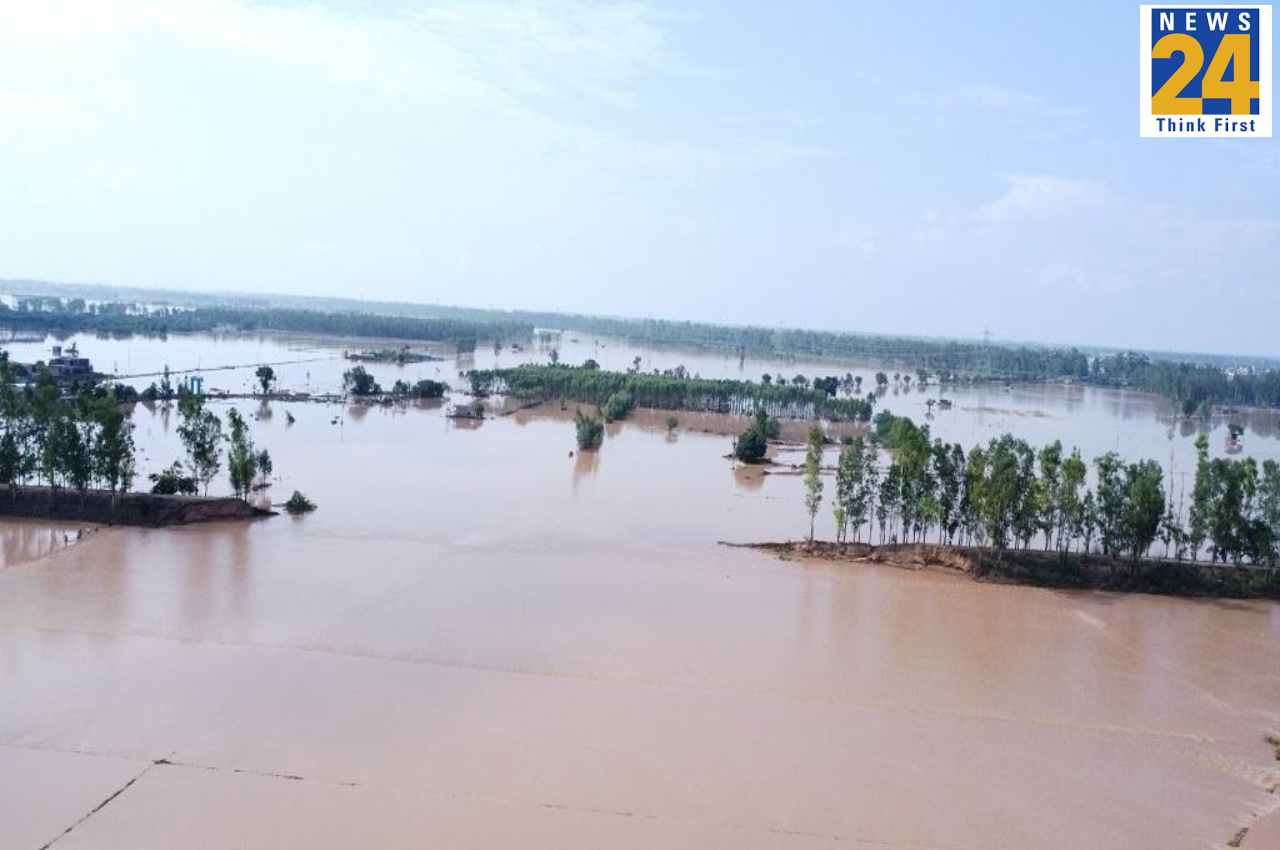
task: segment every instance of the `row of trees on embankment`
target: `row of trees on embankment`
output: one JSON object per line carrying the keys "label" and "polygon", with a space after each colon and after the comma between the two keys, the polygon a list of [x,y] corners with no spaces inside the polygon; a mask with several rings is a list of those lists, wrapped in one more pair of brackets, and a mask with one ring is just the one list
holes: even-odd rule
{"label": "row of trees on embankment", "polygon": [[583,366],[528,364],[504,369],[474,370],[469,373],[472,392],[479,395],[493,393],[506,394],[525,399],[573,401],[598,405],[604,410],[614,396],[627,399],[627,404],[658,409],[746,415],[760,409],[778,418],[820,418],[830,420],[869,421],[875,400],[868,398],[839,398],[824,390],[805,385],[774,383],[767,384],[727,379],[708,379],[688,375],[683,369],[657,373],[605,371],[589,362]]}
{"label": "row of trees on embankment", "polygon": [[[1092,459],[1092,470],[1077,448],[1066,454],[1060,440],[1037,449],[1009,433],[969,450],[931,438],[928,428],[884,411],[877,415],[870,439],[852,438],[839,452],[830,502],[839,541],[877,538],[881,543],[937,542],[949,545],[1023,551],[1034,549],[1061,554],[1095,552],[1135,563],[1150,555],[1158,540],[1167,559],[1196,561],[1205,550],[1213,562],[1275,566],[1280,557],[1280,464],[1270,460],[1209,458],[1207,437],[1197,438],[1198,462],[1189,504],[1167,487],[1162,467],[1154,460],[1127,462],[1113,451]],[[810,528],[823,500],[823,433],[817,428],[811,429],[805,464],[804,493]],[[767,429],[767,415],[760,413],[735,448],[755,447],[754,433]],[[888,463],[882,465],[879,448],[887,449]]]}
{"label": "row of trees on embankment", "polygon": [[[27,484],[45,487],[52,502],[68,491],[86,497],[91,490],[116,497],[129,491],[137,475],[133,422],[110,387],[84,388],[67,395],[46,369],[37,370],[35,380],[21,386],[14,381],[12,368],[6,359],[0,358],[0,485],[14,490]],[[155,495],[193,495],[202,490],[206,496],[211,482],[225,466],[233,494],[242,500],[274,470],[269,452],[255,448],[248,423],[234,407],[227,412],[226,421],[207,407],[205,397],[188,392],[184,386],[177,394],[180,423],[177,429],[187,457],[150,477]]]}
{"label": "row of trees on embankment", "polygon": [[63,488],[83,492],[91,487],[113,493],[123,493],[131,487],[136,473],[133,427],[110,387],[82,388],[68,399],[46,369],[38,372],[35,381],[19,387],[7,358],[0,358],[0,485],[44,484],[55,494]]}
{"label": "row of trees on embankment", "polygon": [[151,308],[129,303],[86,303],[81,299],[44,298],[22,298],[14,308],[0,303],[0,327],[68,334],[82,332],[122,336],[223,331],[271,331],[309,333],[339,336],[453,342],[464,348],[473,347],[478,339],[527,339],[532,335],[533,325],[513,320],[480,320],[386,315],[364,312],[331,312],[291,308],[264,308],[225,306],[203,306],[187,309],[161,307]]}
{"label": "row of trees on embankment", "polygon": [[1280,408],[1280,369],[1248,369],[1230,370],[1216,365],[1153,359],[1147,355],[1124,353],[1094,359],[1089,375],[1089,382],[1101,385],[1130,387],[1158,394],[1176,401],[1185,415],[1192,415],[1212,404]]}

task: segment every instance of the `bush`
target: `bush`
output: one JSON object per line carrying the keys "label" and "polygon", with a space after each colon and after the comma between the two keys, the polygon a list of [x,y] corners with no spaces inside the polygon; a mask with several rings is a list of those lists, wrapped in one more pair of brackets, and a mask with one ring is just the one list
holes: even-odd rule
{"label": "bush", "polygon": [[289,499],[284,505],[286,510],[291,514],[299,514],[309,512],[316,509],[316,505],[299,491],[295,490]]}
{"label": "bush", "polygon": [[617,392],[609,396],[603,408],[605,422],[612,422],[625,419],[632,409],[634,404],[632,396],[626,392]]}
{"label": "bush", "polygon": [[764,459],[768,449],[768,440],[771,436],[776,437],[780,429],[780,423],[771,417],[762,409],[757,409],[749,426],[734,442],[734,454],[737,459],[749,463],[757,463]]}
{"label": "bush", "polygon": [[413,387],[413,395],[418,398],[423,399],[430,399],[441,398],[448,389],[448,385],[442,382],[425,379],[415,383]]}
{"label": "bush", "polygon": [[579,450],[595,450],[601,445],[604,431],[603,424],[599,418],[585,414],[580,410],[575,413],[576,440]]}
{"label": "bush", "polygon": [[343,374],[343,384],[345,389],[349,389],[352,394],[358,396],[367,396],[381,393],[381,388],[375,379],[363,366],[358,365]]}
{"label": "bush", "polygon": [[766,435],[753,423],[734,441],[734,454],[739,460],[749,463],[757,463],[764,459],[768,447]]}
{"label": "bush", "polygon": [[159,473],[150,474],[149,479],[154,483],[151,490],[152,494],[167,495],[194,495],[198,492],[196,480],[193,476],[184,475],[180,464],[176,462]]}
{"label": "bush", "polygon": [[678,427],[679,423],[678,419],[673,415],[668,415],[665,420],[666,427],[668,431],[672,431]]}

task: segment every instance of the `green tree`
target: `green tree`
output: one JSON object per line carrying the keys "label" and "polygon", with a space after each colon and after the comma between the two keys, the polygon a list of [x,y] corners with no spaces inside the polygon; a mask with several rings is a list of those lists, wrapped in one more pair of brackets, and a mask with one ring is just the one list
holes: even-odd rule
{"label": "green tree", "polygon": [[848,523],[853,519],[853,506],[858,493],[857,468],[858,460],[855,455],[855,450],[852,443],[841,448],[838,458],[835,481],[835,495],[832,503],[836,529],[837,542],[841,543],[845,542]]}
{"label": "green tree", "polygon": [[1193,487],[1187,534],[1187,538],[1193,561],[1198,559],[1198,555],[1208,536],[1213,507],[1212,503],[1214,486],[1212,468],[1208,453],[1209,445],[1207,435],[1202,432],[1197,437],[1194,444],[1197,456],[1196,474]]}
{"label": "green tree", "polygon": [[1087,467],[1078,449],[1073,449],[1072,454],[1062,462],[1061,476],[1057,500],[1058,504],[1058,524],[1055,547],[1064,554],[1069,548],[1072,539],[1080,536],[1086,520],[1082,493],[1087,477]]}
{"label": "green tree", "polygon": [[879,540],[882,544],[887,540],[894,541],[894,529],[901,498],[901,466],[892,462],[888,467],[884,476],[878,483],[875,513],[880,532]]}
{"label": "green tree", "polygon": [[343,373],[343,387],[356,396],[367,396],[381,394],[381,387],[371,374],[360,364]]}
{"label": "green tree", "polygon": [[1044,548],[1047,552],[1054,542],[1055,534],[1062,524],[1063,499],[1062,486],[1063,462],[1061,441],[1056,441],[1041,448],[1038,458],[1040,472],[1035,493],[1036,505],[1039,516],[1038,529],[1043,538]]}
{"label": "green tree", "polygon": [[808,435],[804,476],[805,504],[810,520],[809,542],[814,541],[814,522],[822,501],[823,483],[821,479],[821,463],[824,440],[823,431],[814,425]]}
{"label": "green tree", "polygon": [[603,414],[606,422],[611,422],[623,420],[630,414],[635,401],[629,393],[622,391],[611,394],[608,398],[603,408]]}
{"label": "green tree", "polygon": [[264,483],[269,483],[273,470],[273,461],[269,452],[265,447],[257,452],[257,466],[258,472],[261,476]]}
{"label": "green tree", "polygon": [[1280,541],[1280,464],[1273,460],[1265,460],[1262,466],[1262,475],[1259,485],[1258,491],[1261,520],[1269,530],[1271,546],[1267,556],[1268,563],[1274,565],[1280,555],[1277,551],[1276,541]]}
{"label": "green tree", "polygon": [[600,419],[578,410],[575,414],[575,427],[577,447],[581,450],[594,450],[599,448],[603,439],[604,427]]}
{"label": "green tree", "polygon": [[1123,464],[1116,452],[1108,452],[1094,460],[1097,477],[1096,492],[1099,536],[1104,554],[1112,556],[1120,554],[1126,544],[1126,487]]}
{"label": "green tree", "polygon": [[1156,538],[1166,506],[1163,485],[1163,475],[1161,467],[1155,461],[1147,460],[1137,463],[1129,464],[1125,471],[1124,524],[1123,541],[1135,563],[1146,553]]}
{"label": "green tree", "polygon": [[268,365],[262,365],[257,368],[255,374],[264,395],[269,394],[272,386],[276,380],[276,376],[272,367]]}
{"label": "green tree", "polygon": [[175,393],[171,377],[170,367],[166,363],[163,370],[163,375],[158,390],[158,394],[160,398],[167,401],[173,398]]}
{"label": "green tree", "polygon": [[192,476],[186,475],[180,463],[176,461],[170,466],[157,473],[153,473],[148,476],[153,484],[151,491],[153,494],[168,495],[195,495],[198,491],[197,480]]}
{"label": "green tree", "polygon": [[758,463],[765,458],[768,446],[769,417],[763,408],[758,408],[748,427],[734,440],[734,454],[737,459],[747,463]]}
{"label": "green tree", "polygon": [[231,408],[227,415],[230,431],[228,458],[228,470],[233,493],[240,498],[247,498],[257,473],[257,454],[252,440],[248,432],[247,424],[236,408]]}
{"label": "green tree", "polygon": [[99,425],[92,449],[92,462],[95,475],[103,484],[105,488],[113,492],[124,492],[130,488],[135,474],[133,424],[113,401],[106,400],[97,406],[96,415]]}
{"label": "green tree", "polygon": [[179,398],[179,410],[180,422],[177,431],[186,451],[189,465],[195,479],[203,485],[203,493],[207,496],[209,485],[221,467],[222,422],[218,416],[206,408],[204,396],[200,394],[186,393]]}

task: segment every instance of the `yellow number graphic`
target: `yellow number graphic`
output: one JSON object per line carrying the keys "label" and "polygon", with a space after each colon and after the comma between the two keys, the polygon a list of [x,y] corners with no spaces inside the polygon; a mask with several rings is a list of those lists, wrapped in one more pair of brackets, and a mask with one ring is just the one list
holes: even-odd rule
{"label": "yellow number graphic", "polygon": [[[1232,114],[1250,114],[1250,99],[1260,97],[1260,82],[1250,80],[1251,74],[1250,37],[1243,34],[1229,34],[1222,37],[1221,42],[1207,69],[1202,85],[1203,97],[1230,99]],[[1234,58],[1234,79],[1228,82],[1223,79],[1228,63]]]}
{"label": "yellow number graphic", "polygon": [[1202,115],[1202,99],[1179,96],[1189,82],[1193,80],[1203,66],[1204,54],[1199,42],[1191,36],[1183,33],[1173,33],[1160,38],[1152,48],[1152,59],[1169,59],[1176,51],[1183,54],[1183,62],[1164,84],[1152,97],[1152,113],[1168,115]]}

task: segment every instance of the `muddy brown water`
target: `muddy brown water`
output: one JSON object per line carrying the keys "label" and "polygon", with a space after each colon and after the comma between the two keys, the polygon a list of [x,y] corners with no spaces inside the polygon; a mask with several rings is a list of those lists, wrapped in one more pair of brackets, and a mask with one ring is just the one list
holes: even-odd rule
{"label": "muddy brown water", "polygon": [[[610,427],[599,453],[574,452],[570,414],[527,412],[465,425],[446,419],[443,404],[358,410],[330,404],[242,404],[279,471],[267,498],[303,489],[321,508],[305,517],[160,530],[104,528],[71,545],[47,545],[38,525],[2,522],[7,562],[0,585],[0,848],[77,848],[584,847],[1189,848],[1221,847],[1246,825],[1245,848],[1270,846],[1280,808],[1280,764],[1262,737],[1280,729],[1280,605],[994,587],[905,569],[798,563],[714,545],[716,540],[784,539],[807,531],[798,478],[733,469],[724,436],[700,433],[691,421],[670,435],[657,415]],[[177,458],[176,414],[139,406],[134,416],[145,469]],[[1167,441],[1153,412],[1119,416],[1128,402],[1086,390],[1081,411],[1060,421],[1127,423]],[[344,363],[306,365],[316,385],[335,380]],[[270,350],[200,352],[205,366],[228,354],[261,361]],[[452,363],[404,367],[427,378]],[[1250,451],[1275,438],[1253,434]]]}

